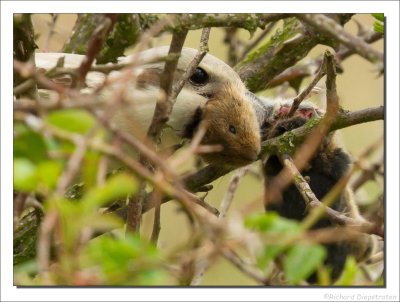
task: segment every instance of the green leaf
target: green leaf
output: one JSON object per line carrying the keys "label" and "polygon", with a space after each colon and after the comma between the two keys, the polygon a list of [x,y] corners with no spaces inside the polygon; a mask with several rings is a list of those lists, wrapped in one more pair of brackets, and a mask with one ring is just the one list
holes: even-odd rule
{"label": "green leaf", "polygon": [[376,19],[383,22],[384,20],[384,14],[382,13],[372,13],[371,15]]}
{"label": "green leaf", "polygon": [[277,212],[271,212],[252,215],[245,219],[245,226],[248,228],[259,231],[266,234],[277,237],[273,244],[267,241],[262,253],[258,257],[257,261],[260,268],[263,269],[274,259],[280,254],[284,252],[288,247],[286,240],[299,233],[301,230],[299,223],[295,221],[281,217]]}
{"label": "green leaf", "polygon": [[13,168],[14,172],[13,176],[14,188],[15,190],[28,191],[32,191],[36,189],[37,184],[36,171],[36,167],[30,160],[23,158],[14,158]]}
{"label": "green leaf", "polygon": [[34,163],[38,163],[39,162],[47,159],[47,147],[44,138],[40,135],[34,132],[29,129],[24,125],[16,124],[14,128],[14,132],[13,151],[14,157],[23,157],[28,159]]}
{"label": "green leaf", "polygon": [[47,117],[47,121],[51,124],[59,128],[69,131],[73,132],[82,133],[82,134],[86,133],[94,126],[95,122],[94,118],[87,112],[83,110],[75,109],[65,109],[59,110],[49,113]]}
{"label": "green leaf", "polygon": [[156,247],[140,239],[138,235],[127,235],[126,238],[112,238],[108,236],[102,236],[89,242],[82,254],[80,259],[82,267],[96,267],[96,275],[100,278],[103,285],[154,285],[159,284],[160,278],[164,273],[160,268],[160,262],[158,252]]}
{"label": "green leaf", "polygon": [[263,252],[257,257],[257,261],[258,267],[262,269],[263,270],[265,270],[269,263],[285,250],[287,247],[284,245],[266,245],[264,248]]}
{"label": "green leaf", "polygon": [[61,162],[55,161],[44,161],[37,166],[37,171],[36,171],[39,184],[43,186],[45,190],[49,190],[54,189],[58,181],[58,179],[63,169],[63,166]]}
{"label": "green leaf", "polygon": [[130,175],[126,174],[119,174],[114,176],[110,177],[104,185],[100,187],[91,188],[83,197],[81,202],[85,207],[87,211],[90,211],[117,199],[126,197],[130,194],[134,194],[137,190],[138,186],[136,179]]}
{"label": "green leaf", "polygon": [[295,284],[299,284],[303,280],[309,277],[316,269],[320,265],[321,265],[326,256],[326,251],[322,246],[313,244],[303,244],[291,247],[288,251],[283,263],[284,270],[286,277],[290,283]]}
{"label": "green leaf", "polygon": [[376,21],[373,26],[374,26],[374,31],[380,33],[382,33],[383,35],[384,31],[384,27],[383,23]]}
{"label": "green leaf", "polygon": [[101,156],[98,152],[89,151],[85,154],[82,171],[83,177],[83,181],[87,187],[91,187],[96,185],[98,171],[99,163]]}
{"label": "green leaf", "polygon": [[357,271],[357,263],[354,257],[350,256],[348,257],[347,257],[344,269],[341,275],[337,281],[336,280],[335,285],[340,286],[345,286],[354,285],[354,283]]}
{"label": "green leaf", "polygon": [[249,216],[245,220],[245,226],[248,228],[257,230],[266,233],[281,233],[285,234],[296,233],[300,231],[300,226],[298,222],[282,217],[277,213],[272,211],[267,213],[261,213]]}
{"label": "green leaf", "polygon": [[374,29],[375,32],[382,33],[383,35],[384,31],[384,14],[382,13],[372,13],[374,14],[370,14],[378,21],[375,21],[373,25]]}

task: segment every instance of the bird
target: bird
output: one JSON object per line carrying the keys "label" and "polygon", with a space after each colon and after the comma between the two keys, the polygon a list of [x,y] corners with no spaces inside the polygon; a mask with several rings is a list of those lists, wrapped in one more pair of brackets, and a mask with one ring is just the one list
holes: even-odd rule
{"label": "bird", "polygon": [[[247,89],[238,75],[229,65],[212,55],[207,53],[188,80],[177,97],[168,120],[165,125],[172,129],[178,139],[192,139],[202,121],[207,125],[206,132],[202,140],[202,144],[222,146],[222,151],[202,154],[204,160],[215,165],[234,168],[247,165],[257,160],[261,149],[260,128],[254,107],[247,94]],[[126,63],[136,60],[140,64],[135,68],[132,82],[123,77],[119,78],[124,70],[114,71],[108,75],[98,72],[89,72],[86,77],[86,87],[82,91],[92,93],[107,81],[112,82],[99,92],[100,99],[108,101],[116,99],[123,90],[122,102],[113,106],[114,112],[110,118],[111,122],[119,129],[141,138],[146,134],[151,122],[156,104],[164,92],[160,88],[160,77],[165,65],[165,61],[156,61],[155,58],[167,57],[169,49],[168,45],[149,49],[134,55],[119,58],[118,63]],[[34,54],[36,67],[47,71],[57,66],[57,62],[63,58],[65,68],[78,68],[85,59],[84,55],[61,53],[38,53]],[[197,53],[196,49],[184,47],[179,58],[173,81],[175,83],[180,79]]]}

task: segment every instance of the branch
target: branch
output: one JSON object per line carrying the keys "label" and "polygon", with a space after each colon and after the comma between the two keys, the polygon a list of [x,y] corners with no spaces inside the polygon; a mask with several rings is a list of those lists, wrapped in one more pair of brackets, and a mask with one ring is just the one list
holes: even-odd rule
{"label": "branch", "polygon": [[245,167],[238,169],[232,177],[229,184],[228,189],[221,203],[220,208],[220,213],[219,218],[224,218],[225,217],[234,197],[234,194],[238,186],[240,181],[244,176],[247,171],[248,167]]}
{"label": "branch", "polygon": [[[118,57],[122,56],[126,48],[135,44],[138,40],[139,36],[146,27],[140,19],[138,14],[118,14],[115,25],[107,36],[107,43],[103,46],[96,59],[98,63],[116,62]],[[103,23],[106,17],[105,14],[79,14],[71,35],[69,39],[63,46],[62,52],[69,53],[85,54],[88,49],[88,42],[92,36],[98,24]]]}
{"label": "branch", "polygon": [[256,39],[246,46],[241,55],[237,61],[239,62],[245,59],[246,57],[250,52],[252,50],[269,34],[270,34],[273,28],[275,27],[276,23],[277,22],[271,22],[266,28]]}
{"label": "branch", "polygon": [[302,101],[307,97],[315,86],[319,81],[326,73],[326,65],[327,63],[325,59],[326,58],[324,55],[324,59],[316,75],[309,85],[297,96],[293,99],[293,102],[289,112],[287,116],[292,117],[297,110]]}
{"label": "branch", "polygon": [[[290,14],[286,14],[282,31],[278,30],[269,40],[247,56],[248,57],[234,67],[234,68],[246,85],[250,91],[255,92],[265,89],[271,80],[288,68],[293,66],[299,61],[305,57],[312,48],[318,44],[323,44],[333,46],[336,41],[331,39],[310,26],[303,24]],[[346,14],[341,20],[346,23],[352,15]],[[332,17],[337,16],[333,13]]]}
{"label": "branch", "polygon": [[162,129],[165,124],[168,120],[170,114],[172,110],[175,100],[171,99],[171,95],[174,76],[183,45],[187,35],[187,31],[185,30],[178,32],[173,34],[173,35],[168,55],[170,59],[166,62],[163,73],[161,75],[160,83],[160,88],[165,92],[166,100],[158,100],[155,108],[153,117],[152,121],[148,130],[148,136],[154,141],[158,141]]}
{"label": "branch", "polygon": [[241,271],[255,280],[259,283],[263,285],[265,285],[269,282],[267,278],[262,271],[256,268],[251,266],[247,263],[246,263],[232,250],[228,248],[221,248],[221,253],[224,258],[233,264]]}
{"label": "branch", "polygon": [[[281,150],[288,146],[292,145],[296,146],[301,143],[304,139],[312,131],[311,123],[315,123],[315,121],[311,121],[303,126],[287,132],[281,136],[270,139],[262,143],[262,150],[260,153],[259,158],[263,158],[267,154],[279,154]],[[329,130],[332,131],[348,127],[355,125],[384,119],[384,106],[380,106],[375,108],[369,108],[351,112],[349,111],[342,111],[338,113]],[[201,188],[208,184],[232,171],[232,169],[219,167],[213,165],[209,165],[195,173],[184,178],[184,182],[186,187],[189,191],[196,192]]]}
{"label": "branch", "polygon": [[[34,36],[34,30],[32,25],[31,16],[30,14],[15,14],[13,20],[14,24],[13,29],[13,57],[14,61],[23,62],[29,62],[34,64],[34,52],[37,47]],[[25,82],[26,76],[18,70],[14,68],[13,75],[13,86],[16,88],[23,84]],[[23,94],[31,96],[35,96],[37,92],[34,83],[25,90],[14,92],[17,96]]]}
{"label": "branch", "polygon": [[[284,71],[278,75],[277,75],[267,83],[267,88],[275,87],[287,82],[291,83],[294,89],[298,89],[298,85],[300,85],[302,79],[305,77],[314,75],[317,69],[321,64],[323,60],[322,55],[314,59],[309,60],[304,63],[293,66],[288,68]],[[350,49],[342,44],[339,48],[335,55],[335,61],[339,64],[343,61],[348,58],[356,52]],[[374,31],[365,31],[360,33],[359,37],[364,41],[368,43],[372,43],[379,40],[383,38],[382,34]]]}
{"label": "branch", "polygon": [[372,47],[366,43],[361,39],[346,32],[341,25],[336,22],[330,18],[322,14],[296,14],[297,18],[309,24],[315,28],[326,34],[345,45],[350,49],[356,52],[363,57],[369,61],[373,63],[378,63],[381,68],[383,68],[383,53],[377,51]]}
{"label": "branch", "polygon": [[318,208],[322,207],[323,212],[331,222],[341,225],[355,226],[367,229],[371,229],[374,224],[367,222],[364,220],[355,219],[347,216],[327,206],[320,201],[318,199],[313,192],[308,183],[300,173],[293,161],[288,155],[282,155],[281,158],[284,165],[289,171],[292,177],[292,179],[296,187],[302,196],[306,204],[306,208]]}
{"label": "branch", "polygon": [[268,23],[277,21],[288,16],[288,14],[248,14],[242,13],[244,14],[183,14],[179,16],[178,20],[179,21],[172,26],[166,26],[163,30],[172,31],[179,29],[193,30],[208,27],[232,27],[243,28],[253,33],[258,28],[264,28]]}
{"label": "branch", "polygon": [[79,68],[77,80],[76,85],[80,88],[82,87],[85,81],[86,76],[90,69],[96,57],[101,50],[101,48],[109,33],[112,29],[116,21],[117,17],[115,14],[107,14],[102,21],[96,28],[91,35],[86,53],[86,56],[82,62]]}
{"label": "branch", "polygon": [[[316,118],[316,119],[311,120],[301,127],[289,131],[278,137],[272,138],[262,143],[262,150],[259,157],[261,157],[267,154],[279,154],[281,149],[282,150],[290,144],[296,146],[304,140],[306,136],[310,134],[313,128],[319,125],[320,119]],[[351,112],[349,111],[339,111],[335,119],[331,125],[329,131],[333,131],[360,124],[384,119],[384,107],[380,105],[379,107],[363,109]]]}
{"label": "branch", "polygon": [[187,81],[193,74],[197,67],[208,51],[208,44],[209,36],[211,28],[204,28],[200,39],[200,45],[198,53],[196,55],[188,66],[186,70],[177,83],[173,86],[171,95],[171,99],[173,103],[174,103],[178,95]]}

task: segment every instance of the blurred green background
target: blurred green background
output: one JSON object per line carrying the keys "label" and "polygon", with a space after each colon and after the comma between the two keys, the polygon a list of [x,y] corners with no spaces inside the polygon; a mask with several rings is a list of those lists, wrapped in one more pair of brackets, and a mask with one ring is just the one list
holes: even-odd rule
{"label": "blurred green background", "polygon": [[[337,88],[341,103],[344,109],[355,110],[383,105],[384,101],[384,83],[383,76],[379,76],[373,65],[357,55],[353,55],[342,63],[344,72],[337,77]],[[166,255],[188,242],[189,234],[188,230],[189,226],[186,216],[181,212],[177,203],[169,202],[162,207],[161,232],[159,242],[159,247]],[[54,29],[55,33],[49,41],[47,40],[51,18],[49,14],[34,14],[32,18],[35,32],[38,36],[37,42],[40,52],[58,52],[70,34],[76,18],[76,14],[64,14],[60,15]],[[340,131],[340,137],[347,150],[356,158],[368,146],[383,136],[384,126],[383,120],[355,126]],[[261,199],[262,193],[262,182],[254,175],[248,174],[241,182],[234,199],[229,215],[234,215],[243,212],[250,203],[252,212],[262,212],[263,208]],[[223,259],[217,259],[203,278],[202,285],[256,285],[253,281]],[[228,47],[223,42],[225,33],[223,29],[213,28],[211,32],[209,44],[210,53],[226,61]],[[208,195],[206,201],[218,208],[224,195],[231,176],[231,173],[213,182],[214,188]],[[367,27],[372,28],[374,20],[370,14],[362,14],[354,16],[344,27],[352,34],[357,34],[357,26],[356,21]],[[375,183],[370,182],[364,188],[364,193],[361,197],[363,202],[372,201],[381,190]],[[152,211],[144,215],[142,231],[144,235],[149,238],[152,230],[153,216]],[[189,33],[185,46],[197,48],[199,43],[201,29]],[[152,41],[153,46],[168,45],[171,37],[167,34]],[[314,48],[305,59],[317,57],[323,53],[327,47],[322,45]],[[248,31],[240,30],[240,37],[245,40],[250,38]],[[383,51],[383,41],[378,41],[372,45],[378,50]],[[288,90],[288,96],[296,95],[294,91]],[[127,49],[127,54],[134,52],[134,49]],[[257,170],[259,162],[253,167]],[[260,30],[253,35],[258,36]],[[319,85],[324,84],[322,79]],[[382,155],[382,149],[378,152]],[[308,84],[305,80],[303,85]]]}

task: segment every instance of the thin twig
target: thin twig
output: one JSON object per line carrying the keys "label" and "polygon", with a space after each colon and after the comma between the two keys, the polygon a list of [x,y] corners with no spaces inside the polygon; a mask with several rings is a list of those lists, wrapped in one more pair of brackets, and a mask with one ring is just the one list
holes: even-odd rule
{"label": "thin twig", "polygon": [[[332,209],[327,205],[319,201],[311,189],[308,183],[299,172],[290,156],[286,155],[282,155],[282,161],[285,167],[287,167],[291,174],[295,185],[302,196],[306,204],[306,208],[320,208],[322,213],[326,215],[328,219],[335,223],[342,225],[357,226],[367,228],[371,228],[372,224],[363,220],[354,219]],[[311,221],[310,224],[306,223],[308,229],[312,225]]]}
{"label": "thin twig", "polygon": [[[320,66],[323,61],[323,56],[312,60],[308,60],[302,64],[298,64],[294,66],[288,68],[284,71],[277,75],[267,83],[267,88],[275,87],[281,85],[286,82],[296,81],[304,77],[314,75],[316,69]],[[342,62],[349,57],[355,53],[355,51],[342,44],[341,44],[338,51],[335,54],[335,59],[338,64]],[[364,41],[368,43],[372,43],[383,38],[382,34],[378,33],[374,31],[368,31],[359,36]]]}
{"label": "thin twig", "polygon": [[319,81],[326,73],[325,68],[326,70],[326,60],[324,59],[318,71],[318,72],[314,78],[306,88],[298,95],[294,98],[292,105],[288,114],[287,115],[288,117],[292,117],[298,108],[301,103],[310,93],[315,86]]}
{"label": "thin twig", "polygon": [[160,88],[165,92],[166,100],[162,99],[157,101],[152,121],[150,125],[147,133],[150,138],[154,141],[158,140],[162,129],[164,125],[168,120],[174,104],[174,99],[171,98],[172,87],[174,78],[174,75],[177,68],[178,62],[182,49],[185,40],[187,35],[187,31],[183,31],[175,32],[172,37],[172,39],[168,55],[170,59],[165,63],[164,69],[161,75],[160,83]]}
{"label": "thin twig", "polygon": [[[118,147],[105,144],[97,140],[88,140],[88,143],[91,148],[114,158],[120,161],[124,164],[136,174],[153,185],[158,188],[167,195],[181,202],[181,203],[185,208],[190,210],[200,219],[207,222],[210,226],[220,230],[222,227],[218,221],[217,217],[199,205],[197,205],[197,200],[194,200],[193,195],[186,191],[180,183],[178,176],[171,172],[170,177],[174,179],[174,185],[171,184],[164,180],[155,179],[153,174],[141,164],[137,161],[133,159]],[[15,116],[16,120],[21,119],[27,123],[33,130],[39,132],[48,131],[53,135],[62,139],[76,143],[83,138],[77,134],[73,134],[58,128],[52,126],[35,116],[27,114],[23,114],[22,116],[17,115]]]}
{"label": "thin twig", "polygon": [[28,194],[24,192],[18,192],[14,198],[13,215],[13,225],[15,230],[15,226],[16,227],[20,217],[25,207],[26,202],[28,197]]}
{"label": "thin twig", "polygon": [[[341,129],[355,125],[384,119],[384,107],[380,106],[375,108],[368,108],[350,112],[340,111],[337,115],[329,130],[330,131]],[[183,179],[187,189],[193,192],[197,192],[198,189],[227,174],[233,170],[212,165],[209,165],[193,174],[189,175]],[[260,154],[260,158],[268,154],[279,154],[281,142],[285,135],[284,133],[283,135],[269,139],[262,143],[262,150]],[[302,142],[307,135],[309,135],[312,130],[307,124],[303,126],[290,131],[290,136],[296,138],[296,141]]]}
{"label": "thin twig", "polygon": [[93,127],[92,129],[85,138],[76,142],[76,148],[75,150],[69,159],[66,168],[62,174],[59,178],[57,186],[56,193],[59,196],[63,196],[66,190],[70,184],[73,180],[80,168],[88,147],[88,138],[92,136],[95,132]]}
{"label": "thin twig", "polygon": [[51,39],[56,32],[55,30],[55,26],[57,22],[59,15],[60,14],[56,14],[52,13],[49,15],[51,16],[51,20],[48,25],[49,27],[49,32],[46,38],[43,49],[46,53],[48,51]]}
{"label": "thin twig", "polygon": [[[309,135],[301,145],[296,150],[294,157],[295,166],[301,171],[306,165],[317,149],[323,139],[328,132],[337,114],[339,107],[338,97],[337,97],[335,80],[336,76],[334,59],[332,54],[326,50],[325,56],[326,64],[326,72],[327,76],[326,80],[327,94],[327,109],[326,113],[318,125],[318,127],[314,127]],[[291,182],[290,172],[286,167],[276,176],[270,180],[266,179],[266,187],[264,191],[264,204],[268,204],[277,200],[278,200],[282,190],[288,186]],[[280,155],[279,149],[276,154]]]}
{"label": "thin twig", "polygon": [[263,40],[272,30],[276,24],[276,22],[273,22],[269,23],[265,30],[255,39],[249,44],[246,46],[241,55],[237,60],[237,62],[240,62],[246,58],[247,54]]}
{"label": "thin twig", "polygon": [[347,46],[350,49],[356,52],[360,55],[373,63],[378,63],[383,69],[383,54],[375,49],[358,37],[352,35],[348,33],[336,22],[332,19],[322,14],[296,14],[297,18],[319,29],[318,30],[327,34],[331,37]]}
{"label": "thin twig", "polygon": [[312,203],[316,204],[320,202],[311,189],[308,183],[300,173],[290,156],[286,154],[284,154],[280,156],[281,161],[283,164],[283,166],[287,168],[290,173],[292,177],[293,182],[305,202],[306,206],[306,208],[310,207]]}
{"label": "thin twig", "polygon": [[161,228],[161,224],[160,220],[161,216],[161,205],[162,193],[157,189],[152,192],[151,197],[152,200],[155,205],[153,228],[151,236],[151,240],[156,246],[157,244]]}
{"label": "thin twig", "polygon": [[47,213],[42,222],[40,226],[39,237],[37,243],[37,259],[39,267],[41,272],[45,272],[49,271],[50,267],[50,255],[51,239],[51,235],[56,224],[58,220],[58,213],[54,210]]}
{"label": "thin twig", "polygon": [[239,50],[242,43],[237,34],[238,29],[234,27],[229,27],[225,29],[225,33],[224,42],[226,44],[228,44],[228,57],[227,62],[229,66],[234,66],[238,61]]}
{"label": "thin twig", "polygon": [[234,194],[238,187],[240,181],[246,173],[248,169],[248,167],[245,167],[238,169],[232,177],[228,186],[228,189],[221,203],[220,208],[220,213],[219,218],[224,218],[225,217],[234,197]]}
{"label": "thin twig", "polygon": [[267,279],[263,272],[256,268],[246,263],[232,250],[228,248],[222,248],[221,251],[222,256],[233,264],[241,271],[255,280],[259,283],[263,285],[267,285]]}
{"label": "thin twig", "polygon": [[196,55],[187,67],[186,70],[181,77],[172,88],[171,99],[173,103],[174,103],[178,95],[189,78],[193,73],[201,61],[207,53],[209,49],[208,48],[208,44],[209,36],[211,28],[208,27],[203,29],[200,40],[200,44],[198,53]]}
{"label": "thin twig", "polygon": [[106,179],[106,177],[109,165],[109,158],[106,156],[102,156],[99,161],[98,165],[98,169],[96,177],[96,184],[97,186],[101,186],[105,183]]}
{"label": "thin twig", "polygon": [[368,166],[370,167],[362,168],[361,174],[353,181],[351,185],[352,189],[354,192],[356,191],[368,181],[370,180],[374,180],[376,177],[380,172],[383,166],[384,166],[383,155],[381,155],[383,156],[373,163]]}
{"label": "thin twig", "polygon": [[82,87],[85,81],[85,78],[91,67],[97,55],[101,50],[101,48],[109,33],[112,29],[114,25],[117,20],[117,14],[106,14],[103,23],[99,25],[93,33],[88,47],[86,55],[79,68],[76,84],[78,88]]}

